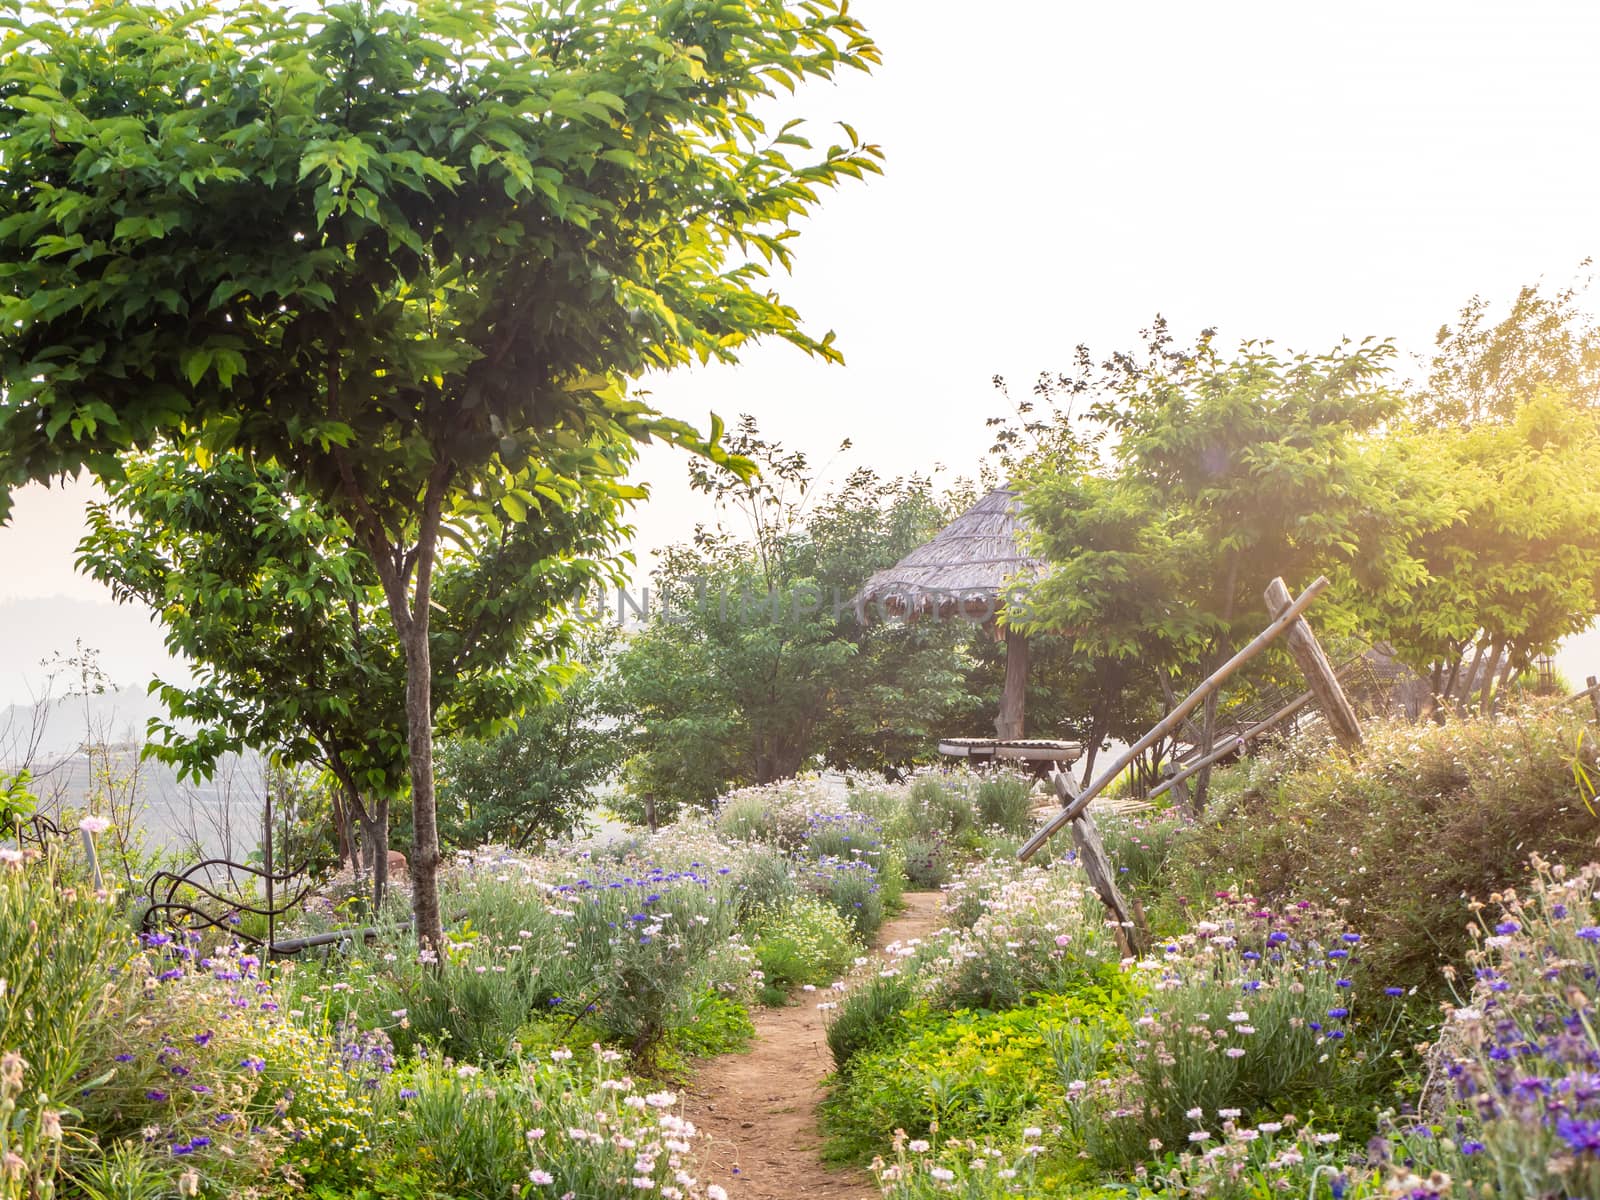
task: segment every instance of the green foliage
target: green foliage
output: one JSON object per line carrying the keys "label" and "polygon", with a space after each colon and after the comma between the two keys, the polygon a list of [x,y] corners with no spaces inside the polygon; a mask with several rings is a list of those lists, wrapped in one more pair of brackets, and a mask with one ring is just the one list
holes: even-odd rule
{"label": "green foliage", "polygon": [[30,770],[22,770],[13,775],[0,775],[0,824],[9,828],[33,815],[37,806],[37,798],[31,789],[32,777]]}
{"label": "green foliage", "polygon": [[[580,510],[597,494],[616,505],[642,494],[618,482],[617,446],[661,437],[727,462],[716,422],[708,441],[626,394],[646,370],[735,357],[750,339],[771,335],[836,361],[831,335],[813,338],[765,283],[763,262],[790,265],[792,226],[836,182],[878,169],[878,152],[845,127],[846,144],[796,163],[809,145],[791,123],[770,138],[756,110],[777,89],[877,62],[877,49],[841,4],[731,4],[704,11],[667,0],[613,8],[352,4],[303,11],[268,3],[170,5],[149,1],[17,11],[0,43],[0,138],[6,143],[0,201],[0,518],[15,484],[81,468],[115,478],[120,454],[170,435],[282,467],[298,492],[332,503],[376,575],[404,657],[414,830],[413,897],[418,929],[430,945],[441,942],[431,737],[433,683],[448,660],[429,653],[439,545]],[[528,624],[491,624],[515,640]]]}
{"label": "green foliage", "polygon": [[[1091,666],[1080,703],[1097,714],[1088,740],[1143,730],[1149,715],[1127,693],[1149,696],[1152,675],[1209,674],[1241,636],[1265,623],[1262,586],[1274,576],[1303,581],[1359,555],[1362,569],[1400,588],[1421,577],[1403,537],[1410,508],[1405,488],[1361,453],[1362,440],[1398,412],[1401,400],[1384,386],[1393,350],[1387,343],[1344,344],[1321,356],[1280,356],[1269,344],[1247,343],[1230,359],[1219,353],[1208,330],[1193,347],[1176,347],[1164,323],[1156,322],[1143,354],[1120,353],[1098,368],[1083,353],[1077,373],[1044,384],[1051,417],[1037,420],[1024,408],[1022,429],[1003,423],[1002,450],[1019,458],[1027,515],[1051,568],[1007,621],[1030,630],[1070,630],[1078,656]],[[1069,401],[1086,391],[1096,398],[1076,417]],[[1028,454],[1025,434],[1039,444]]]}
{"label": "green foliage", "polygon": [[27,1089],[64,1107],[76,1093],[71,1083],[94,1058],[96,1045],[104,1038],[113,999],[135,986],[129,968],[137,950],[113,898],[94,893],[91,883],[68,872],[55,856],[24,864],[22,852],[6,849],[0,857],[0,981],[0,1049],[20,1054],[27,1065]]}
{"label": "green foliage", "polygon": [[749,338],[770,333],[832,358],[831,340],[804,335],[794,312],[765,290],[760,262],[729,264],[734,256],[790,264],[789,225],[840,179],[877,170],[877,152],[846,131],[847,144],[797,165],[808,143],[792,126],[770,140],[752,109],[776,88],[876,62],[876,47],[838,6],[736,5],[705,13],[652,3],[600,15],[541,7],[338,6],[305,12],[264,4],[182,9],[130,2],[111,9],[67,4],[14,19],[0,48],[7,158],[3,180],[6,371],[3,476],[6,486],[88,464],[113,475],[111,456],[181,426],[299,460],[328,481],[343,447],[386,529],[389,507],[411,510],[433,446],[471,475],[502,452],[515,471],[545,431],[593,417],[638,423],[640,408],[621,399],[620,378],[697,358],[731,359]]}
{"label": "green foliage", "polygon": [[1173,812],[1102,814],[1096,822],[1107,856],[1119,873],[1119,886],[1139,897],[1148,907],[1166,899],[1171,876],[1170,862],[1188,831],[1188,822]]}
{"label": "green foliage", "polygon": [[1032,777],[1027,775],[998,771],[985,775],[978,781],[976,803],[979,820],[985,827],[998,829],[1008,834],[1023,835],[1029,832],[1033,822],[1032,811],[1034,784]]}
{"label": "green foliage", "polygon": [[[1048,1049],[1048,1036],[1079,1023],[1109,1022],[1115,1028],[1123,1021],[1103,990],[1091,987],[1066,994],[1036,997],[1036,1004],[1000,1013],[936,1012],[916,1007],[900,1011],[863,1046],[858,1044],[823,1111],[831,1156],[861,1160],[881,1151],[884,1130],[902,1129],[917,1138],[936,1130],[942,1138],[1021,1139],[1022,1127],[1063,1104],[1067,1096]],[[892,993],[884,993],[882,1002],[892,1002]],[[870,1003],[857,1010],[864,1017]]]}
{"label": "green foliage", "polygon": [[1380,1027],[1401,1011],[1400,1000],[1355,989],[1349,977],[1350,961],[1362,941],[1328,911],[1290,903],[1275,912],[1246,897],[1209,910],[1190,932],[1173,939],[1145,964],[1152,984],[1133,999],[1134,1035],[1121,1049],[1126,1066],[1099,1081],[1079,1078],[1085,1112],[1084,1138],[1090,1153],[1105,1166],[1129,1166],[1148,1157],[1152,1138],[1169,1146],[1183,1145],[1199,1111],[1207,1119],[1222,1109],[1249,1114],[1292,1111],[1297,1102],[1327,1103],[1340,1075],[1358,1067],[1369,1053],[1388,1050],[1375,1027],[1360,1027],[1367,1009],[1378,1014]]}
{"label": "green foliage", "polygon": [[708,800],[731,787],[795,775],[819,759],[840,769],[881,770],[927,760],[942,728],[968,703],[964,677],[970,628],[961,623],[861,624],[849,602],[870,573],[893,563],[933,533],[945,518],[926,479],[886,479],[859,469],[835,493],[821,495],[807,457],[762,438],[746,417],[729,448],[761,464],[759,480],[697,471],[696,484],[749,522],[748,534],[717,526],[662,554],[653,578],[651,621],[630,640],[618,663],[624,707],[630,714],[629,788],[665,803]]}
{"label": "green foliage", "polygon": [[800,896],[786,909],[755,925],[754,950],[768,988],[777,990],[774,1000],[781,1002],[787,988],[805,984],[820,985],[841,978],[849,968],[857,952],[853,926],[835,908],[812,896]]}
{"label": "green foliage", "polygon": [[914,834],[906,838],[903,844],[903,868],[910,886],[920,890],[931,890],[943,887],[951,878],[953,854],[949,839],[940,832],[926,834]]}
{"label": "green foliage", "polygon": [[878,882],[878,873],[866,862],[855,859],[825,858],[796,864],[796,881],[834,909],[848,924],[855,939],[862,943],[869,943],[884,918],[884,901]]}
{"label": "green foliage", "polygon": [[694,1136],[675,1112],[678,1097],[670,1092],[642,1092],[616,1065],[620,1056],[609,1050],[573,1052],[559,1048],[543,1059],[514,1062],[501,1071],[460,1070],[437,1062],[418,1067],[407,1082],[410,1096],[392,1099],[396,1113],[387,1161],[417,1171],[431,1195],[468,1196],[578,1195],[603,1200],[619,1200],[645,1189],[634,1181],[644,1178],[652,1191],[672,1186],[675,1174],[695,1165],[686,1147]]}
{"label": "green foliage", "polygon": [[828,1024],[827,1040],[835,1068],[841,1075],[847,1072],[857,1054],[901,1036],[905,1011],[912,1007],[917,991],[914,980],[906,974],[895,972],[872,976],[846,994]]}
{"label": "green foliage", "polygon": [[1178,847],[1166,893],[1198,900],[1234,883],[1272,900],[1293,897],[1346,904],[1347,919],[1369,936],[1361,962],[1368,982],[1437,992],[1443,985],[1439,963],[1459,963],[1469,946],[1470,899],[1510,888],[1522,877],[1528,855],[1537,852],[1554,862],[1579,863],[1592,853],[1597,821],[1574,778],[1574,763],[1595,774],[1594,742],[1575,709],[1531,703],[1499,720],[1452,720],[1443,725],[1369,722],[1366,746],[1352,759],[1305,740],[1233,768],[1222,779],[1223,801]]}
{"label": "green foliage", "polygon": [[1469,424],[1514,421],[1516,411],[1543,390],[1554,389],[1591,408],[1600,405],[1600,324],[1584,306],[1590,281],[1546,293],[1540,285],[1524,285],[1502,317],[1493,321],[1488,300],[1476,295],[1451,323],[1441,327],[1436,338],[1437,349],[1425,385],[1418,387],[1411,401],[1429,424]]}
{"label": "green foliage", "polygon": [[924,837],[943,837],[959,839],[973,832],[978,824],[974,808],[973,781],[969,776],[944,776],[933,772],[916,776],[905,804],[912,831]]}
{"label": "green foliage", "polygon": [[695,997],[682,1022],[673,1026],[668,1035],[667,1052],[703,1059],[737,1051],[745,1047],[755,1035],[755,1029],[748,1007],[737,999],[713,990],[708,990]]}
{"label": "green foliage", "polygon": [[605,685],[595,674],[607,671],[603,635],[594,635],[582,649],[578,676],[567,683],[556,697],[525,712],[511,730],[487,741],[456,737],[440,745],[438,758],[440,831],[447,844],[465,848],[502,843],[518,849],[570,832],[581,823],[591,807],[593,790],[613,773],[621,760],[621,745],[605,707]]}
{"label": "green foliage", "polygon": [[1585,628],[1600,611],[1600,485],[1591,466],[1600,454],[1600,408],[1568,394],[1542,388],[1495,420],[1419,429],[1395,439],[1385,450],[1389,462],[1438,494],[1444,515],[1413,533],[1411,552],[1427,570],[1423,580],[1401,588],[1383,588],[1359,572],[1363,612],[1373,633],[1393,643],[1400,657],[1421,672],[1452,664],[1475,642],[1501,649],[1513,670],[1526,667],[1536,655],[1552,652],[1561,639]]}

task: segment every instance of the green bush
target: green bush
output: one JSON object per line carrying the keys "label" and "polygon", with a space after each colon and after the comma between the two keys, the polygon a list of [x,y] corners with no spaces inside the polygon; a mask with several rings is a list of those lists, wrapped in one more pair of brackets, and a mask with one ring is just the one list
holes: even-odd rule
{"label": "green bush", "polygon": [[1182,815],[1167,811],[1110,814],[1097,818],[1096,823],[1109,859],[1118,872],[1120,886],[1149,905],[1164,899],[1169,885],[1171,862],[1190,826]]}
{"label": "green bush", "polygon": [[1342,1090],[1341,1077],[1388,1051],[1382,1035],[1402,1006],[1397,997],[1363,995],[1350,978],[1351,960],[1363,941],[1331,912],[1299,903],[1274,911],[1242,898],[1224,902],[1189,932],[1164,944],[1138,966],[1144,985],[1132,1003],[1133,1034],[1124,1047],[1125,1066],[1110,1077],[1066,1079],[1067,1089],[1080,1092],[1084,1142],[1093,1158],[1106,1167],[1128,1167],[1149,1157],[1152,1142],[1183,1146],[1198,1120],[1220,1113],[1288,1112],[1304,1102],[1328,1103]]}
{"label": "green bush", "polygon": [[826,1036],[836,1071],[845,1073],[856,1055],[895,1036],[902,1013],[911,1006],[917,994],[915,982],[906,975],[895,973],[874,976],[846,993],[828,1024]]}
{"label": "green bush", "polygon": [[0,1052],[17,1052],[27,1064],[27,1091],[62,1100],[74,1092],[70,1084],[83,1068],[95,1063],[94,1052],[103,1040],[110,1012],[123,1008],[139,986],[132,970],[139,949],[116,904],[67,872],[56,854],[26,862],[20,851],[3,849],[0,861],[0,981]]}
{"label": "green bush", "polygon": [[813,816],[809,825],[804,848],[805,855],[815,859],[833,858],[868,862],[876,870],[881,870],[886,850],[881,828],[876,819],[861,813],[828,814],[820,813]]}
{"label": "green bush", "polygon": [[948,839],[942,834],[934,833],[927,835],[914,835],[907,838],[903,845],[905,875],[911,887],[920,890],[936,890],[949,883],[952,867],[952,855]]}
{"label": "green bush", "polygon": [[843,860],[827,858],[804,864],[799,882],[815,895],[822,898],[849,923],[855,938],[863,944],[869,943],[882,922],[884,914],[883,898],[878,885],[877,874],[868,863],[857,860]]}
{"label": "green bush", "polygon": [[673,1186],[676,1174],[693,1167],[692,1128],[676,1114],[677,1096],[670,1092],[642,1092],[618,1070],[620,1055],[611,1050],[574,1052],[556,1048],[539,1060],[522,1060],[499,1071],[481,1071],[434,1061],[418,1067],[403,1089],[386,1089],[385,1096],[393,1107],[392,1141],[387,1148],[391,1163],[416,1169],[427,1183],[429,1195],[507,1197],[570,1194],[598,1200],[612,1200]]}
{"label": "green bush", "polygon": [[1032,813],[1034,782],[1031,776],[1011,771],[996,770],[983,774],[977,786],[977,806],[980,819],[984,826],[999,829],[1011,835],[1023,835],[1031,828],[1033,821]]}
{"label": "green bush", "polygon": [[1369,936],[1363,962],[1367,983],[1441,990],[1440,960],[1460,964],[1469,946],[1470,898],[1504,890],[1522,880],[1529,855],[1536,852],[1553,862],[1579,865],[1591,855],[1600,824],[1581,778],[1600,780],[1594,738],[1577,709],[1531,702],[1493,721],[1450,719],[1444,725],[1370,722],[1365,747],[1349,757],[1301,737],[1217,776],[1216,802],[1174,854],[1171,891],[1201,905],[1213,892],[1234,887],[1272,899],[1294,898],[1345,903],[1348,920]]}
{"label": "green bush", "polygon": [[737,841],[775,842],[777,831],[765,799],[757,794],[736,794],[727,799],[717,810],[717,824],[719,832],[724,836]]}
{"label": "green bush", "polygon": [[885,1133],[899,1128],[916,1138],[935,1132],[945,1140],[975,1138],[1021,1142],[1023,1127],[1040,1122],[1046,1112],[1056,1118],[1067,1097],[1049,1049],[1048,1036],[1084,1022],[1120,1022],[1115,990],[1088,983],[1071,993],[1037,997],[1037,1004],[1000,1013],[936,1012],[921,1006],[894,1016],[885,1028],[894,1035],[857,1049],[822,1110],[830,1157],[860,1161],[885,1151]]}
{"label": "green bush", "polygon": [[759,924],[754,950],[768,986],[780,989],[806,984],[824,984],[840,978],[848,969],[857,952],[852,925],[832,906],[814,896],[802,896],[787,908]]}
{"label": "green bush", "polygon": [[976,790],[969,774],[947,777],[930,773],[917,775],[910,786],[907,808],[912,834],[925,836],[939,834],[955,839],[960,839],[973,832],[977,825],[973,794]]}

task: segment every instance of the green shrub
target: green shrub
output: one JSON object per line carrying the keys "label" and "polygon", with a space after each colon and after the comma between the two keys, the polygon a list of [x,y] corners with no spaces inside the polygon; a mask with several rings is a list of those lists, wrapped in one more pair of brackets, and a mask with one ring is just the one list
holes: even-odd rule
{"label": "green shrub", "polygon": [[1394,1157],[1416,1160],[1419,1173],[1440,1168],[1465,1188],[1514,1200],[1600,1195],[1596,1062],[1600,1060],[1600,1036],[1594,1018],[1600,999],[1600,865],[1591,864],[1573,872],[1538,858],[1529,886],[1500,894],[1492,908],[1475,906],[1475,947],[1467,957],[1474,981],[1463,1002],[1452,1007],[1430,1067],[1441,1081],[1433,1129],[1412,1127],[1401,1131]]}
{"label": "green shrub", "polygon": [[1023,835],[1032,827],[1032,812],[1034,781],[1030,775],[997,769],[982,775],[977,787],[976,799],[979,816],[983,826],[999,829],[1011,835]]}
{"label": "green shrub", "polygon": [[848,803],[851,810],[870,817],[876,821],[884,839],[892,843],[902,841],[911,829],[908,789],[903,786],[885,786],[857,789],[849,792]]}
{"label": "green shrub", "polygon": [[1194,901],[1234,885],[1270,899],[1303,898],[1323,903],[1346,902],[1348,920],[1369,936],[1364,959],[1367,983],[1441,990],[1440,959],[1460,964],[1470,945],[1468,897],[1491,895],[1519,882],[1531,852],[1570,866],[1588,861],[1600,824],[1579,782],[1583,772],[1597,780],[1595,740],[1576,709],[1530,703],[1493,721],[1450,719],[1445,725],[1370,722],[1362,751],[1350,758],[1303,737],[1218,775],[1218,801],[1179,846],[1174,859],[1172,890]]}
{"label": "green shrub", "polygon": [[93,1065],[108,1022],[108,1011],[121,1007],[138,988],[131,969],[138,957],[138,946],[114,902],[69,875],[57,855],[27,858],[17,850],[2,850],[0,860],[0,981],[0,1052],[16,1052],[27,1064],[27,1091],[60,1100],[73,1093],[70,1084],[82,1068]]}
{"label": "green shrub", "polygon": [[802,896],[787,908],[759,925],[754,950],[767,984],[782,989],[804,984],[824,984],[840,978],[848,969],[857,952],[852,925],[832,906],[815,896]]}
{"label": "green shrub", "polygon": [[857,860],[822,859],[805,865],[799,881],[814,894],[822,898],[849,923],[855,938],[863,944],[869,943],[882,921],[884,913],[883,899],[877,883],[877,874],[868,863]]}
{"label": "green shrub", "polygon": [[1120,886],[1150,904],[1166,897],[1170,887],[1171,860],[1189,830],[1189,823],[1182,815],[1168,811],[1154,811],[1110,814],[1097,818],[1096,824],[1109,859],[1118,872]]}
{"label": "green shrub", "polygon": [[942,887],[950,880],[952,855],[948,839],[940,832],[926,835],[914,835],[906,839],[903,846],[905,875],[911,887],[918,890],[934,890]]}
{"label": "green shrub", "polygon": [[876,870],[882,870],[886,848],[879,823],[872,817],[858,813],[829,814],[821,813],[814,815],[809,824],[804,850],[806,855],[815,859],[833,858],[868,862]]}
{"label": "green shrub", "polygon": [[710,989],[695,997],[683,1022],[673,1027],[669,1034],[670,1050],[679,1055],[697,1058],[707,1058],[735,1051],[745,1046],[756,1033],[748,1008],[738,1000]]}
{"label": "green shrub", "polygon": [[[1124,1048],[1126,1066],[1107,1079],[1066,1079],[1067,1089],[1081,1092],[1087,1150],[1103,1165],[1122,1168],[1148,1158],[1152,1139],[1170,1147],[1184,1144],[1198,1121],[1218,1113],[1288,1112],[1303,1102],[1327,1103],[1340,1087],[1340,1077],[1387,1050],[1380,1031],[1401,1007],[1397,998],[1363,996],[1350,979],[1351,957],[1363,941],[1330,912],[1299,903],[1274,912],[1250,900],[1232,900],[1215,909],[1189,933],[1163,944],[1137,967],[1143,986],[1134,1001],[1133,1036]],[[1363,1018],[1367,1007],[1379,1016],[1377,1024]]]}
{"label": "green shrub", "polygon": [[845,1073],[856,1055],[895,1036],[902,1013],[911,1006],[917,994],[915,982],[903,973],[877,975],[848,991],[833,1013],[827,1027],[827,1040],[836,1071]]}
{"label": "green shrub", "polygon": [[912,834],[925,836],[939,834],[958,840],[974,831],[977,824],[973,794],[976,790],[969,775],[947,777],[926,772],[917,776],[910,786],[907,808]]}
{"label": "green shrub", "polygon": [[734,901],[740,922],[748,922],[758,913],[780,910],[790,904],[797,894],[791,863],[787,856],[776,850],[763,847],[747,852],[731,875]]}
{"label": "green shrub", "polygon": [[719,832],[724,836],[738,841],[772,842],[776,840],[776,827],[770,816],[768,805],[764,798],[755,794],[742,795],[736,794],[724,802],[717,811],[717,824]]}
{"label": "green shrub", "polygon": [[975,863],[948,889],[945,902],[959,913],[978,911],[970,926],[959,925],[922,949],[915,968],[926,977],[930,996],[942,1008],[1007,1008],[1020,1004],[1029,993],[1064,991],[1085,977],[1105,978],[1121,956],[1106,926],[1105,910],[1078,868],[1066,862],[1047,869],[1008,861]]}
{"label": "green shrub", "polygon": [[1031,1137],[1025,1146],[1001,1148],[971,1139],[917,1139],[898,1134],[893,1141],[891,1161],[876,1159],[870,1164],[884,1200],[941,1200],[953,1196],[966,1200],[992,1200],[999,1197],[1057,1194],[1038,1190],[1036,1156],[1042,1147]]}
{"label": "green shrub", "polygon": [[901,1128],[914,1137],[926,1137],[936,1130],[940,1138],[1022,1141],[1022,1129],[1063,1106],[1066,1096],[1046,1038],[1079,1022],[1119,1021],[1117,993],[1090,983],[1070,994],[1037,997],[1037,1004],[1000,1013],[935,1012],[924,1007],[901,1013],[889,1023],[897,1036],[857,1049],[822,1110],[832,1158],[860,1160],[884,1152],[887,1132]]}
{"label": "green shrub", "polygon": [[[307,970],[294,978],[306,1004],[324,1004],[333,1023],[358,1009],[368,1014],[405,1010],[405,1024],[390,1030],[403,1054],[430,1043],[459,1060],[485,1065],[511,1057],[519,1031],[537,1013],[584,1019],[605,1039],[623,1043],[645,1058],[706,989],[741,992],[753,963],[738,937],[737,868],[703,866],[679,872],[632,862],[615,867],[595,859],[556,882],[539,873],[558,874],[555,864],[496,858],[462,864],[442,902],[448,909],[460,905],[469,917],[448,931],[445,963],[427,963],[411,937],[359,951],[327,973]],[[327,991],[353,975],[360,986]]]}
{"label": "green shrub", "polygon": [[435,1061],[419,1066],[403,1090],[385,1090],[394,1111],[391,1161],[420,1170],[433,1195],[507,1197],[573,1194],[593,1200],[616,1200],[673,1186],[677,1173],[693,1167],[692,1128],[676,1112],[678,1096],[666,1091],[643,1093],[618,1070],[620,1056],[614,1051],[572,1053],[557,1047],[540,1060],[520,1060],[499,1071],[479,1071]]}

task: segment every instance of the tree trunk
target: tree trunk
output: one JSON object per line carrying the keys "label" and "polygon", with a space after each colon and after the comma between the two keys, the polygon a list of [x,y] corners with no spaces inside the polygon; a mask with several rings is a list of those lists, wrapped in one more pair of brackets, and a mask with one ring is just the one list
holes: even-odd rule
{"label": "tree trunk", "polygon": [[331,789],[331,805],[335,831],[336,851],[338,864],[341,869],[347,865],[354,865],[355,858],[349,828],[350,817],[341,799],[341,791],[335,787]]}
{"label": "tree trunk", "polygon": [[1085,761],[1082,778],[1085,787],[1091,781],[1094,764],[1102,742],[1106,735],[1110,717],[1101,709],[1092,718],[1088,744],[1085,749]]}
{"label": "tree trunk", "polygon": [[1004,682],[996,725],[997,735],[1000,740],[1014,740],[1024,738],[1025,696],[1029,657],[1027,636],[1020,631],[1008,627],[1004,632],[1006,659]]}
{"label": "tree trunk", "polygon": [[387,797],[379,797],[369,810],[352,786],[347,785],[346,798],[346,809],[359,827],[362,836],[358,839],[352,839],[352,848],[359,844],[371,870],[371,894],[374,919],[378,915],[387,896],[390,802]]}
{"label": "tree trunk", "polygon": [[1477,644],[1474,656],[1461,687],[1458,707],[1461,714],[1465,717],[1473,690],[1478,681],[1478,671],[1489,645],[1488,638]]}
{"label": "tree trunk", "polygon": [[1496,638],[1486,669],[1480,690],[1478,707],[1480,715],[1486,717],[1490,715],[1490,705],[1496,678],[1505,650],[1504,642]]}
{"label": "tree trunk", "polygon": [[382,799],[377,802],[375,818],[367,835],[372,855],[372,907],[375,920],[379,918],[387,897],[389,878],[389,840],[388,836],[389,818],[389,803],[387,799]]}
{"label": "tree trunk", "polygon": [[[1178,701],[1170,679],[1165,670],[1157,670],[1158,678],[1168,713],[1177,707]],[[1184,809],[1192,808],[1187,779],[1175,785],[1171,791],[1178,805]],[[1176,731],[1173,735],[1173,749],[1175,754],[1177,742]],[[1160,750],[1158,744],[1152,750]]]}
{"label": "tree trunk", "polygon": [[422,945],[437,955],[442,952],[443,936],[437,879],[440,860],[433,765],[431,690],[432,677],[429,638],[429,609],[425,598],[420,596],[408,636],[404,642],[407,673],[406,704],[409,762],[412,791],[414,844],[410,864],[415,929]]}

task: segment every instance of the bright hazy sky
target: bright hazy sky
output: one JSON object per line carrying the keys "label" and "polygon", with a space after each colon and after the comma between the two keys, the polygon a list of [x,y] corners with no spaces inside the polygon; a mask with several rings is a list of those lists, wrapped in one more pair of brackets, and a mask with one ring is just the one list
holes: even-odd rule
{"label": "bright hazy sky", "polygon": [[[1129,344],[1158,310],[1182,337],[1212,323],[1228,338],[1268,337],[1295,349],[1325,350],[1343,336],[1386,335],[1416,354],[1474,292],[1504,302],[1526,281],[1567,282],[1600,246],[1600,5],[1585,3],[1092,3],[1057,0],[857,0],[854,9],[880,42],[886,62],[875,75],[811,86],[798,101],[825,146],[828,120],[846,119],[887,152],[886,175],[828,197],[799,240],[797,272],[778,286],[817,332],[834,328],[849,365],[825,367],[780,344],[754,348],[739,368],[686,372],[650,382],[658,405],[689,419],[754,412],[767,433],[825,459],[846,435],[856,447],[835,466],[970,473],[987,444],[983,419],[998,407],[989,379],[998,371],[1024,387],[1038,371],[1065,366],[1079,341],[1101,350]],[[105,598],[100,586],[73,574],[71,561],[88,487],[24,491],[10,526],[0,530],[0,597]],[[656,497],[636,514],[641,551],[685,537],[707,509],[687,488],[681,455],[653,450],[640,466]]]}

